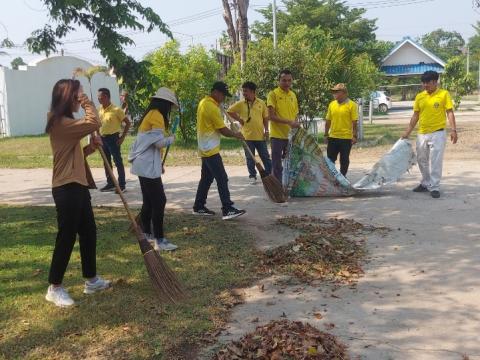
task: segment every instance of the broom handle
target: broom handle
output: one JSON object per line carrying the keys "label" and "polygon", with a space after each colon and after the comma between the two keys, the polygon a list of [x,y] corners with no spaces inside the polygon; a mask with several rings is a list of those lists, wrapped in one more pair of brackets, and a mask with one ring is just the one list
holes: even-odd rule
{"label": "broom handle", "polygon": [[127,211],[128,217],[137,234],[139,235],[140,233],[138,226],[133,215],[133,214],[130,209],[127,201],[122,192],[118,182],[108,161],[105,153],[101,145],[98,147],[99,153],[100,153],[104,163],[106,169],[113,182],[117,192],[120,197],[122,201],[126,211]]}
{"label": "broom handle", "polygon": [[[252,159],[253,159],[255,163],[259,164],[256,160],[254,155],[252,151],[250,149],[245,140],[241,140],[242,144],[245,149],[249,154]],[[236,127],[236,123],[235,125],[231,117],[228,113],[228,112],[223,111],[223,109],[221,109],[222,113],[226,116],[232,126]]]}
{"label": "broom handle", "polygon": [[[180,118],[177,116],[174,121],[173,125],[172,126],[172,134],[173,136],[176,132],[177,127],[180,121]],[[168,153],[171,145],[168,145],[166,149],[165,154],[162,161],[162,166],[165,164]]]}

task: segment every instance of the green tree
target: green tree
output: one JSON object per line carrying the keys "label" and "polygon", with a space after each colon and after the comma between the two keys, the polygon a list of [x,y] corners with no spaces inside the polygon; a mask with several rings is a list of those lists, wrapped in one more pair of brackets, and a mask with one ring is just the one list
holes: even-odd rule
{"label": "green tree", "polygon": [[438,29],[422,36],[420,40],[421,45],[446,62],[450,60],[453,57],[458,56],[462,54],[462,50],[465,45],[465,41],[461,35],[461,34],[455,31],[446,31],[442,29]]}
{"label": "green tree", "polygon": [[17,57],[11,61],[11,65],[12,69],[18,70],[17,69],[22,65],[27,65],[21,57]]}
{"label": "green tree", "polygon": [[472,25],[475,30],[476,30],[476,34],[471,37],[468,42],[468,45],[473,58],[477,59],[475,60],[480,60],[480,21],[477,21],[476,25]]}
{"label": "green tree", "polygon": [[374,89],[380,78],[380,74],[376,66],[366,53],[349,59],[345,54],[345,50],[335,42],[326,37],[320,38],[318,29],[311,29],[305,26],[290,27],[287,33],[278,44],[277,49],[273,49],[273,44],[271,39],[266,38],[250,45],[243,71],[240,70],[238,63],[234,63],[232,70],[227,75],[227,81],[231,87],[238,87],[242,81],[247,80],[254,81],[258,86],[258,94],[261,98],[265,98],[270,90],[277,86],[278,71],[282,68],[289,68],[294,74],[294,89],[298,97],[302,119],[307,123],[315,117],[323,115],[331,98],[330,89],[336,82],[344,82],[348,84],[350,95],[353,98],[364,96]]}
{"label": "green tree", "polygon": [[[346,52],[347,57],[356,55],[360,53],[368,52],[375,63],[379,63],[392,47],[392,43],[377,42],[375,34],[376,26],[376,21],[364,18],[366,10],[361,8],[349,8],[344,1],[336,0],[283,0],[286,10],[277,10],[277,34],[280,41],[287,33],[290,26],[304,25],[311,29],[319,29],[327,36],[339,42]],[[250,29],[257,39],[272,38],[272,9],[268,7],[259,11],[264,17],[266,21],[256,21]]]}
{"label": "green tree", "polygon": [[185,54],[180,53],[179,43],[175,41],[170,41],[160,48],[146,56],[146,60],[151,64],[149,70],[152,82],[155,88],[165,86],[172,89],[177,95],[181,104],[182,110],[182,122],[180,127],[182,136],[185,141],[195,139],[196,135],[196,111],[199,100],[208,94],[214,81],[216,81],[220,70],[220,66],[212,52],[208,52],[203,46],[198,46],[190,47]]}
{"label": "green tree", "polygon": [[131,104],[130,109],[134,117],[139,112],[140,108],[139,104],[143,101],[145,96],[150,96],[153,91],[149,75],[149,64],[143,61],[138,62],[132,57],[127,55],[124,50],[125,46],[134,45],[134,41],[119,31],[129,30],[150,32],[157,30],[172,38],[171,33],[167,26],[155,12],[149,7],[144,7],[138,0],[42,0],[48,11],[51,20],[41,29],[36,30],[26,41],[29,50],[35,53],[43,53],[47,55],[56,51],[62,40],[71,32],[80,27],[85,28],[94,35],[93,47],[99,49],[109,66],[114,68],[116,74],[123,87],[129,91]]}
{"label": "green tree", "polygon": [[472,92],[475,86],[475,81],[471,75],[466,73],[465,59],[459,56],[450,59],[446,65],[442,80],[443,87],[448,90],[449,90],[453,98],[454,104],[454,108],[457,109],[461,102],[461,98],[466,95]]}

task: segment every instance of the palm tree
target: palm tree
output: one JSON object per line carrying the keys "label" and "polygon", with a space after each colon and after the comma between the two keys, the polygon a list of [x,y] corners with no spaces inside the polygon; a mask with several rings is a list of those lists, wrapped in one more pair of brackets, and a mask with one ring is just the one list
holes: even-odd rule
{"label": "palm tree", "polygon": [[86,69],[81,68],[79,67],[74,70],[73,74],[73,78],[82,76],[86,78],[88,81],[90,89],[90,99],[93,100],[92,85],[92,79],[95,74],[99,73],[108,74],[109,70],[108,67],[104,66],[96,65],[98,66],[93,66]]}

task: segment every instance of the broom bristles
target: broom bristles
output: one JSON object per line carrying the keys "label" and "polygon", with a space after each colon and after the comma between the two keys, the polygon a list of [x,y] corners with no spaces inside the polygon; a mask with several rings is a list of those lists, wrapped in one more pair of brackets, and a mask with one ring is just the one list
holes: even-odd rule
{"label": "broom bristles", "polygon": [[267,195],[273,202],[278,203],[282,203],[286,202],[287,198],[283,189],[283,187],[279,180],[273,175],[268,175],[261,178],[264,188]]}

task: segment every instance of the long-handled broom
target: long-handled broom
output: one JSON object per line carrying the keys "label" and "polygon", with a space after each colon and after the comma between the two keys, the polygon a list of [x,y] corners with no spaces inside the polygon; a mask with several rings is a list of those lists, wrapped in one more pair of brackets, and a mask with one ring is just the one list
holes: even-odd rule
{"label": "long-handled broom", "polygon": [[176,303],[185,297],[185,292],[183,288],[175,275],[158,253],[154,249],[145,237],[138,226],[126,200],[121,190],[118,182],[107,159],[102,147],[98,148],[106,168],[111,178],[127,212],[132,228],[134,231],[142,253],[148,273],[157,294],[162,302]]}
{"label": "long-handled broom", "polygon": [[[245,149],[249,155],[254,161],[257,169],[260,175],[263,185],[265,191],[270,200],[276,203],[284,203],[287,199],[281,183],[274,175],[268,174],[262,166],[256,159],[254,155],[244,140],[242,140],[242,144]],[[233,127],[237,130],[237,127],[230,115],[225,111],[221,109],[222,113],[226,116]]]}

